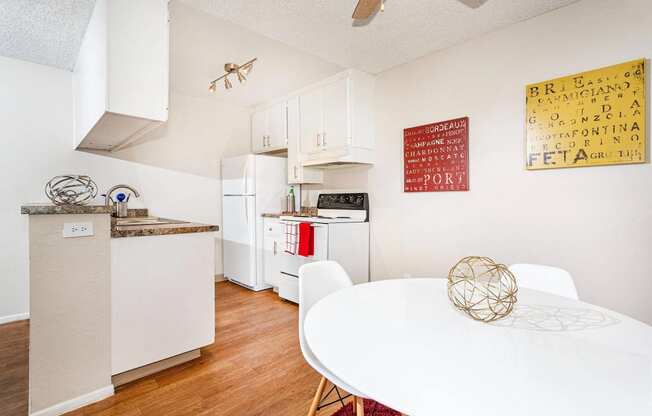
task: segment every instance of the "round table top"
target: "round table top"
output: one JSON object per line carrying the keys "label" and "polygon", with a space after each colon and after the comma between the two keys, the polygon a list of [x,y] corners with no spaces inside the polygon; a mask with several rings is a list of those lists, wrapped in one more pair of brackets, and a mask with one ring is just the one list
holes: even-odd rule
{"label": "round table top", "polygon": [[460,416],[555,415],[589,416],[608,415],[652,415],[652,327],[620,314],[586,303],[534,290],[520,288],[514,312],[505,319],[488,324],[475,321],[455,309],[447,298],[446,279],[396,279],[357,285],[327,296],[312,307],[306,318],[304,330],[309,347],[322,364],[336,376],[368,397],[411,416],[452,415]]}

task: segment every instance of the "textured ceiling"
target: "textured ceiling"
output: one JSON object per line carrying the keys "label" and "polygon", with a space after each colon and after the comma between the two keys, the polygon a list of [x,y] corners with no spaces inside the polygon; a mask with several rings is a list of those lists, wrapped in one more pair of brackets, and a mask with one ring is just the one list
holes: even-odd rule
{"label": "textured ceiling", "polygon": [[472,9],[455,0],[386,0],[385,13],[379,13],[367,24],[353,26],[351,15],[357,0],[179,0],[191,6],[248,28],[266,36],[315,55],[344,67],[354,67],[374,74],[420,57],[428,53],[448,47],[499,28],[524,20],[573,3],[578,0],[489,0],[480,8]]}
{"label": "textured ceiling", "polygon": [[[323,79],[342,70],[341,67],[240,26],[202,12],[178,2],[172,2],[171,7],[170,59],[171,58],[170,79],[172,92],[194,97],[209,97],[214,100],[230,104],[248,107],[283,95],[287,93]],[[253,58],[258,58],[246,83],[240,84],[234,76],[230,77],[234,88],[225,91],[223,82],[218,83],[218,90],[215,94],[208,91],[209,82],[224,73],[224,63],[231,62],[241,64]]]}
{"label": "textured ceiling", "polygon": [[0,55],[69,70],[73,69],[80,47],[82,39],[88,24],[96,0],[0,0]]}

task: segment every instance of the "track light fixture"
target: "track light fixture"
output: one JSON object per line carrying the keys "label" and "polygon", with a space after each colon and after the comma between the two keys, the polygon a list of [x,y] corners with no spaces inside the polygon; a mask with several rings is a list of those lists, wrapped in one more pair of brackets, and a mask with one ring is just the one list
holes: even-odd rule
{"label": "track light fixture", "polygon": [[224,84],[226,89],[231,89],[233,86],[231,82],[228,77],[232,74],[236,74],[237,78],[240,83],[246,82],[247,78],[253,67],[253,65],[257,58],[254,58],[249,61],[241,65],[239,65],[232,63],[226,63],[224,66],[225,74],[222,75],[209,83],[209,91],[214,93],[217,89],[217,82],[222,79],[224,79]]}

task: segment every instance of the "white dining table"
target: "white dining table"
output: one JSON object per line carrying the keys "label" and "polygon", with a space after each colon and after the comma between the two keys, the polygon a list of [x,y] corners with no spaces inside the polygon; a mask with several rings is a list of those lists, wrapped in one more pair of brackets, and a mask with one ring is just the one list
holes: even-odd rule
{"label": "white dining table", "polygon": [[583,302],[519,287],[515,309],[507,318],[491,323],[474,321],[453,307],[447,296],[447,281],[443,279],[395,279],[357,285],[331,294],[314,305],[307,314],[304,329],[309,347],[320,362],[337,377],[368,397],[409,416],[494,416],[551,416],[652,415],[652,327],[621,314]]}

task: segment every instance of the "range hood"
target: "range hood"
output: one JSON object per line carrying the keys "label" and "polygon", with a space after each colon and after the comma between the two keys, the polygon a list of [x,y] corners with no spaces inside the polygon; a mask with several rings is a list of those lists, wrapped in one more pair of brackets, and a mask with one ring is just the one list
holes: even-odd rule
{"label": "range hood", "polygon": [[371,165],[375,162],[373,158],[374,152],[370,149],[348,146],[343,147],[325,150],[321,152],[304,155],[304,159],[301,163],[304,167],[325,168],[351,167],[359,165]]}

